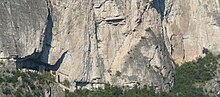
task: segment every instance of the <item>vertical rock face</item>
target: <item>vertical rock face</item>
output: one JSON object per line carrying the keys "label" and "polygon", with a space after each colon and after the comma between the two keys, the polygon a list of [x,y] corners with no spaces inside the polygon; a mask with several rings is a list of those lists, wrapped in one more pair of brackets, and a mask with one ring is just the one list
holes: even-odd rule
{"label": "vertical rock face", "polygon": [[210,50],[215,53],[219,53],[220,49],[219,48],[219,38],[220,32],[219,34],[220,28],[219,23],[219,13],[220,9],[219,7],[220,5],[219,0],[208,1],[196,0],[198,1],[184,0],[185,1],[177,0],[168,0],[166,9],[164,24],[165,28],[165,32],[167,36],[168,43],[170,46],[169,48],[171,53],[173,57],[176,61],[178,63],[185,61],[188,61],[194,59],[200,55],[202,54],[202,48],[206,48]]}
{"label": "vertical rock face", "polygon": [[[31,55],[34,51],[40,53],[39,57],[42,62],[50,64],[55,64],[60,57],[64,52],[68,51],[63,59],[57,74],[59,81],[69,80],[73,85],[77,82],[98,84],[107,83],[124,86],[131,86],[136,84],[145,85],[154,85],[157,90],[168,91],[173,87],[175,62],[179,63],[193,59],[202,54],[202,49],[206,48],[214,52],[220,52],[218,40],[219,30],[219,0],[208,1],[196,0],[198,1],[182,0],[114,0],[39,0],[4,0],[0,2],[0,29],[1,33],[0,40],[0,57],[4,58],[14,54],[20,57]],[[70,88],[74,90],[74,85]]]}
{"label": "vertical rock face", "polygon": [[9,55],[14,55],[25,56],[30,54],[34,51],[35,47],[36,49],[40,48],[41,36],[43,33],[47,19],[47,14],[48,14],[46,1],[44,0],[1,0],[0,3],[0,53],[0,57],[3,58],[11,56]]}
{"label": "vertical rock face", "polygon": [[147,84],[156,86],[158,90],[168,90],[172,87],[174,76],[174,64],[165,44],[164,40],[163,21],[165,6],[165,1],[161,0],[147,1],[149,0],[103,0],[81,1],[69,1],[51,0],[52,14],[54,22],[53,31],[53,40],[49,58],[51,63],[54,63],[58,56],[64,51],[69,50],[69,52],[66,56],[62,64],[58,74],[61,80],[68,79],[71,81],[95,83],[109,83],[117,85],[126,85],[130,86],[135,84],[139,84],[143,85]]}

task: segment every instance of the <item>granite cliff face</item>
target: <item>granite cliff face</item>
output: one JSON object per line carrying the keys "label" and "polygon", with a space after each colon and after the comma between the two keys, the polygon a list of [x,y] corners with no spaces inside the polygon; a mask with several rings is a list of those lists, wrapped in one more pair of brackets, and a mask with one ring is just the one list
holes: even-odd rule
{"label": "granite cliff face", "polygon": [[202,55],[202,52],[203,48],[209,49],[210,50],[214,53],[219,53],[219,42],[220,28],[219,23],[220,17],[219,19],[220,5],[219,0],[215,0],[211,1],[210,0],[206,1],[199,0],[195,1],[187,0],[182,1],[180,0],[168,0],[166,3],[166,9],[164,24],[164,33],[165,31],[167,37],[166,42],[167,40],[167,45],[170,45],[169,49],[174,59],[177,63],[180,63],[184,61],[188,61],[194,59],[200,55]]}
{"label": "granite cliff face", "polygon": [[52,0],[51,3],[54,22],[53,31],[53,37],[54,41],[52,41],[50,55],[50,62],[54,62],[59,54],[66,50],[70,50],[58,72],[61,80],[66,79],[73,81],[94,83],[98,85],[101,83],[110,83],[110,84],[130,86],[137,84],[144,85],[144,84],[155,85],[158,90],[169,90],[172,86],[174,78],[174,64],[165,44],[163,33],[163,13],[165,9],[165,1],[124,1],[120,0],[114,1],[110,0],[82,1],[73,1],[65,2],[57,0]]}
{"label": "granite cliff face", "polygon": [[1,0],[0,3],[1,12],[0,17],[1,17],[0,24],[1,37],[0,38],[0,53],[1,57],[9,57],[10,55],[14,55],[25,56],[33,52],[35,48],[40,48],[41,38],[42,33],[43,35],[44,30],[47,20],[47,15],[48,13],[47,9],[47,5],[44,0],[40,0],[36,1],[31,0],[25,1],[27,0]]}
{"label": "granite cliff face", "polygon": [[71,82],[71,89],[87,87],[88,88],[102,86],[103,83],[109,83],[115,85],[126,86],[141,85],[154,85],[158,91],[170,91],[174,82],[174,76],[175,62],[178,63],[194,59],[202,54],[203,48],[207,48],[213,52],[220,52],[218,40],[219,33],[219,1],[205,1],[199,0],[195,1],[185,0],[117,0],[92,0],[88,1],[84,0],[22,0],[15,1],[11,0],[4,0],[0,2],[0,29],[1,33],[0,40],[0,57],[3,59],[15,55],[19,57],[24,57],[36,53],[40,53],[37,60],[50,64],[55,64],[59,58],[64,52],[68,51],[61,64],[57,72],[57,79],[60,83],[66,79]]}

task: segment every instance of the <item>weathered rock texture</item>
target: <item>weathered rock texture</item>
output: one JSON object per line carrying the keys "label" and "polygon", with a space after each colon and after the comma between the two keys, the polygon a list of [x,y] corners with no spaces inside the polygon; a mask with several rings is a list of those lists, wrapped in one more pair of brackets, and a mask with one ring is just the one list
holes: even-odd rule
{"label": "weathered rock texture", "polygon": [[191,60],[202,54],[203,47],[215,52],[220,51],[218,42],[219,32],[219,0],[208,1],[196,0],[198,1],[186,0],[100,0],[4,0],[0,2],[0,29],[1,33],[0,50],[0,57],[7,57],[11,55],[17,55],[23,57],[31,54],[35,51],[41,53],[40,60],[46,63],[54,64],[64,52],[68,51],[57,73],[59,81],[67,79],[73,84],[70,89],[74,89],[75,82],[90,83],[98,85],[102,83],[108,83],[116,85],[120,85],[131,86],[135,84],[146,85],[155,85],[157,90],[169,91],[172,87],[174,80],[174,70],[175,66],[174,61],[178,63],[185,61]]}
{"label": "weathered rock texture", "polygon": [[168,0],[166,3],[166,10],[164,19],[164,30],[165,34],[167,37],[168,45],[170,45],[169,49],[175,61],[178,63],[185,61],[188,61],[194,59],[200,55],[202,54],[203,47],[204,48],[206,48],[210,50],[215,53],[219,53],[220,49],[220,43],[219,45],[220,37],[219,39],[220,33],[220,15],[220,6],[220,1],[218,0],[212,0],[214,1],[209,0],[205,1],[199,0],[194,1],[190,0]]}
{"label": "weathered rock texture", "polygon": [[33,52],[35,48],[40,48],[42,34],[43,34],[44,30],[47,20],[47,14],[48,14],[46,1],[42,0],[1,0],[0,3],[0,30],[1,34],[0,41],[0,56],[4,58],[5,57],[9,57],[10,55],[14,55],[25,56]]}
{"label": "weathered rock texture", "polygon": [[53,39],[51,46],[50,56],[49,58],[52,63],[57,59],[57,55],[59,55],[66,50],[70,50],[59,70],[59,73],[61,80],[66,78],[72,81],[76,80],[78,82],[89,82],[98,84],[101,83],[109,83],[119,85],[127,85],[129,86],[140,83],[142,85],[147,84],[151,85],[152,84],[156,86],[158,90],[169,90],[173,83],[174,71],[174,64],[165,44],[164,39],[162,19],[165,8],[165,1],[142,1],[112,0],[104,0],[82,1],[69,1],[51,0],[52,14],[54,22],[53,29]]}

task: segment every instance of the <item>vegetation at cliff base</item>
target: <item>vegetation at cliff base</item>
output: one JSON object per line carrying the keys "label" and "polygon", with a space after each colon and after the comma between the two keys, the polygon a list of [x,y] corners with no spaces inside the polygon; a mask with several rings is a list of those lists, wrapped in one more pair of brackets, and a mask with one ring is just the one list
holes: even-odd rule
{"label": "vegetation at cliff base", "polygon": [[[155,90],[154,86],[145,86],[141,88],[137,86],[133,87],[135,88],[129,89],[124,87],[112,86],[108,84],[105,85],[105,89],[101,89],[101,88],[93,90],[82,89],[71,92],[67,90],[65,90],[65,97],[207,97],[209,96],[204,93],[204,87],[207,81],[208,81],[212,79],[217,75],[213,72],[216,71],[218,67],[218,61],[220,58],[220,54],[219,56],[215,56],[211,53],[210,52],[206,52],[206,56],[204,57],[200,57],[195,61],[186,62],[181,65],[176,67],[175,81],[173,89],[171,91],[167,93],[165,92],[155,93]],[[54,77],[48,72],[22,72],[17,70],[13,71],[9,70],[5,70],[1,75],[0,78],[0,89],[1,93],[5,96],[20,97],[36,97],[45,96],[45,89],[51,85],[49,84],[52,84],[56,83]],[[70,82],[68,80],[64,80],[62,84],[63,84],[68,87],[70,86]],[[117,71],[115,75],[119,77],[121,76],[121,72]],[[216,95],[218,96],[220,97],[220,95]]]}
{"label": "vegetation at cliff base", "polygon": [[122,88],[116,86],[112,86],[108,84],[106,84],[105,87],[105,89],[100,89],[102,88],[95,90],[91,91],[86,89],[78,90],[77,90],[74,92],[69,92],[67,89],[65,92],[65,97],[164,97],[164,95],[168,95],[164,93],[156,94],[155,93],[153,87],[143,86],[145,87],[141,89],[136,87],[135,87],[132,89],[127,90],[123,90]]}
{"label": "vegetation at cliff base", "polygon": [[205,95],[203,91],[203,87],[206,81],[210,80],[212,79],[214,75],[214,71],[216,70],[217,66],[217,61],[218,57],[216,57],[211,53],[207,53],[207,55],[206,56],[202,58],[203,57],[198,58],[197,61],[192,61],[184,63],[180,66],[176,68],[176,76],[174,86],[171,93],[172,93],[176,96],[181,97],[207,97],[207,95]]}
{"label": "vegetation at cliff base", "polygon": [[55,79],[50,73],[46,72],[38,73],[40,72],[22,72],[17,70],[13,71],[6,70],[6,72],[1,76],[0,77],[0,89],[5,96],[9,97],[13,96],[14,97],[39,97],[44,95],[44,87],[51,83],[54,83],[55,81]]}
{"label": "vegetation at cliff base", "polygon": [[217,61],[220,57],[218,56],[214,56],[211,52],[207,52],[205,57],[200,57],[195,61],[186,62],[184,63],[180,66],[176,67],[176,73],[174,86],[171,92],[167,93],[163,92],[159,93],[155,93],[154,89],[153,87],[145,86],[143,88],[139,88],[135,87],[132,89],[127,90],[114,86],[107,85],[106,84],[105,89],[89,90],[84,89],[80,90],[76,90],[75,92],[70,92],[67,90],[65,91],[66,97],[208,97],[208,95],[205,95],[204,90],[203,92],[203,87],[206,81],[213,79],[214,73],[212,73],[216,70],[218,62]]}

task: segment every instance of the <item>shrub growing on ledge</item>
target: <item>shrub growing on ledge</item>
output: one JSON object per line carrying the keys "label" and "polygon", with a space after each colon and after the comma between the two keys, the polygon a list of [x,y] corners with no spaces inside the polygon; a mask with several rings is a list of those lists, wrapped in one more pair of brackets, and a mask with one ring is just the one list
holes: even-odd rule
{"label": "shrub growing on ledge", "polygon": [[121,72],[120,71],[116,71],[116,76],[119,76],[117,77],[121,76]]}
{"label": "shrub growing on ledge", "polygon": [[66,78],[63,82],[64,86],[69,87],[70,87],[70,83]]}
{"label": "shrub growing on ledge", "polygon": [[145,30],[145,31],[150,32],[153,30],[149,27],[146,29]]}
{"label": "shrub growing on ledge", "polygon": [[141,36],[141,39],[146,39],[146,37],[145,36]]}

